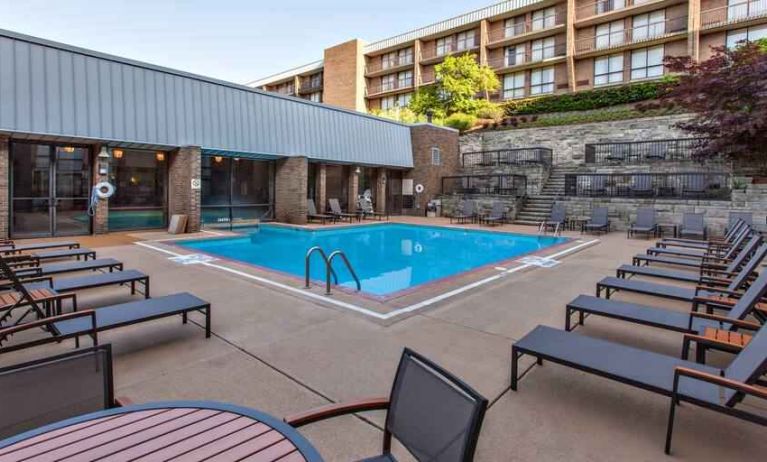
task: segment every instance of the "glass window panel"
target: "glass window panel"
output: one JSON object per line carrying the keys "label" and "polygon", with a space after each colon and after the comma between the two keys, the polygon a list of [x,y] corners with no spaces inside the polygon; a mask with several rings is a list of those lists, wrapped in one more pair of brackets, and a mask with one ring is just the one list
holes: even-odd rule
{"label": "glass window panel", "polygon": [[201,178],[202,182],[202,205],[229,205],[231,188],[230,169],[231,158],[219,156],[202,156]]}
{"label": "glass window panel", "polygon": [[13,159],[12,163],[13,173],[13,197],[20,197],[35,198],[38,197],[49,197],[50,183],[51,152],[49,145],[32,144],[22,143],[12,143]]}
{"label": "glass window panel", "polygon": [[63,147],[55,147],[56,165],[56,197],[76,197],[87,198],[90,196],[91,184],[91,167],[89,151],[87,148]]}
{"label": "glass window panel", "polygon": [[270,203],[270,163],[245,159],[234,159],[232,166],[232,204],[236,205],[247,204],[266,204]]}

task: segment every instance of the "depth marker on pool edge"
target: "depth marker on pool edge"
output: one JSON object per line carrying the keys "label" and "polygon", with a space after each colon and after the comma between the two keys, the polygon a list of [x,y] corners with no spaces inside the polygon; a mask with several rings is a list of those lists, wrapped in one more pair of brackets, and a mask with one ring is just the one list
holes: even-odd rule
{"label": "depth marker on pool edge", "polygon": [[[380,313],[355,305],[293,287],[274,281],[213,263],[203,262],[201,265],[217,269],[282,289],[295,294],[327,303],[381,320],[387,320],[405,314],[414,312],[446,299],[533,266],[529,264],[525,264],[509,269],[497,274],[475,282],[444,293],[430,299],[384,314]],[[575,251],[592,245],[599,242],[599,239],[594,239],[556,253],[545,258],[554,259],[570,254]],[[177,257],[183,255],[142,242],[134,242],[137,245]]]}

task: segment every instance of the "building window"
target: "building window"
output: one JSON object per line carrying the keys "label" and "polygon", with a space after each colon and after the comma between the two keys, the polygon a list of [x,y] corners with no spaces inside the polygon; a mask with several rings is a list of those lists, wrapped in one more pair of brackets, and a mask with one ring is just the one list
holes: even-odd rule
{"label": "building window", "polygon": [[624,20],[618,20],[608,23],[601,24],[596,27],[595,45],[597,49],[619,45],[624,43]]}
{"label": "building window", "polygon": [[309,97],[310,101],[318,103],[322,102],[322,92],[313,92],[315,93],[311,93]]}
{"label": "building window", "polygon": [[391,52],[381,56],[382,69],[388,69],[397,65],[397,52]]}
{"label": "building window", "polygon": [[475,40],[474,42],[475,34],[474,30],[462,32],[457,35],[457,39],[456,48],[458,51],[472,49],[475,45]]}
{"label": "building window", "polygon": [[632,20],[633,25],[632,34],[632,40],[641,40],[659,36],[665,33],[665,10],[661,10],[634,16]]}
{"label": "building window", "polygon": [[405,71],[398,74],[398,88],[405,88],[409,87],[413,85],[413,71]]}
{"label": "building window", "polygon": [[436,52],[437,56],[443,56],[451,52],[451,37],[445,37],[443,38],[437,39],[436,44]]}
{"label": "building window", "polygon": [[526,49],[524,44],[519,45],[506,47],[505,52],[505,66],[512,66],[522,64],[525,62],[526,54]]}
{"label": "building window", "polygon": [[381,110],[385,110],[384,111],[392,109],[396,107],[396,97],[394,96],[391,96],[387,97],[381,98],[380,102],[380,106]]}
{"label": "building window", "polygon": [[505,75],[503,81],[503,99],[510,99],[523,98],[525,95],[525,72],[519,72],[517,73]]}
{"label": "building window", "polygon": [[318,74],[313,74],[310,78],[310,87],[313,88],[317,88],[321,86],[322,86],[322,74],[320,73],[316,73]]}
{"label": "building window", "polygon": [[734,20],[758,16],[767,13],[767,3],[763,0],[728,0],[728,9],[727,20]]}
{"label": "building window", "polygon": [[439,147],[432,147],[431,150],[431,161],[432,165],[436,166],[440,166],[441,164],[441,151]]}
{"label": "building window", "polygon": [[399,95],[396,103],[398,107],[405,108],[403,107],[408,107],[412,98],[412,93],[405,93],[400,95]]}
{"label": "building window", "polygon": [[386,91],[395,90],[396,74],[390,74],[381,77],[381,90]]}
{"label": "building window", "polygon": [[754,41],[767,38],[767,25],[763,25],[735,30],[727,32],[726,45],[729,48],[735,48],[740,42],[749,41]]}
{"label": "building window", "polygon": [[531,82],[530,91],[531,95],[554,93],[554,67],[547,67],[547,68],[535,69],[531,72]]}
{"label": "building window", "polygon": [[620,9],[625,7],[625,0],[599,0],[596,4],[596,14],[600,14],[615,10]]}
{"label": "building window", "polygon": [[413,63],[413,48],[407,48],[399,50],[398,55],[398,61],[399,65],[405,65]]}
{"label": "building window", "polygon": [[664,47],[662,45],[654,47],[632,51],[631,58],[631,80],[637,80],[658,77],[663,75],[663,67]]}
{"label": "building window", "polygon": [[534,11],[532,14],[532,30],[540,30],[553,27],[556,25],[556,12],[555,7],[550,7],[540,10]]}
{"label": "building window", "polygon": [[555,53],[555,37],[548,37],[548,38],[536,40],[532,42],[531,61],[538,61],[554,57]]}
{"label": "building window", "polygon": [[623,54],[615,54],[615,55],[600,57],[594,60],[594,85],[597,86],[623,82]]}
{"label": "building window", "polygon": [[202,184],[201,201],[201,212],[203,225],[214,225],[218,223],[243,222],[249,222],[269,217],[273,208],[273,169],[270,162],[258,161],[220,156],[211,156],[203,155],[201,161],[201,180]]}
{"label": "building window", "polygon": [[525,20],[524,16],[518,16],[518,17],[507,19],[504,24],[504,37],[511,37],[525,33]]}

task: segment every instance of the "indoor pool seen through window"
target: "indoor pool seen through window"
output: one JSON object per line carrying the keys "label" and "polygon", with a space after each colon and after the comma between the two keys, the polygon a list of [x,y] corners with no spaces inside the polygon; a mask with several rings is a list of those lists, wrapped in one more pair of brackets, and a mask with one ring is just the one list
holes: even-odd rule
{"label": "indoor pool seen through window", "polygon": [[[565,238],[543,237],[517,234],[414,225],[394,224],[382,224],[320,230],[310,230],[280,226],[264,225],[243,231],[243,235],[238,237],[185,241],[178,243],[183,247],[220,257],[239,261],[304,278],[306,252],[312,247],[319,246],[328,254],[335,250],[343,250],[361,281],[362,292],[379,296],[389,296],[410,288],[533,252],[565,242]],[[335,259],[333,266],[341,286],[355,288],[354,279],[339,259]],[[311,267],[311,278],[316,281],[325,281],[324,263],[319,255],[313,255]]]}

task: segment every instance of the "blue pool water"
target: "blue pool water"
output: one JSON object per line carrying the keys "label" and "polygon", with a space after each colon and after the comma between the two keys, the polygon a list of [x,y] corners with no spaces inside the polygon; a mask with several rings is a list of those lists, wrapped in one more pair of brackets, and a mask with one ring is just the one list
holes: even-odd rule
{"label": "blue pool water", "polygon": [[[328,253],[339,248],[346,254],[361,281],[362,291],[374,295],[385,296],[426,283],[506,260],[564,242],[564,238],[530,236],[517,234],[398,224],[383,224],[311,231],[303,229],[266,225],[244,231],[242,236],[178,242],[181,246],[209,254],[240,261],[303,277],[305,269],[305,254],[312,246],[320,246]],[[335,259],[333,264],[341,286],[355,288],[352,276],[346,269],[340,259]],[[314,255],[311,267],[311,277],[319,282],[325,279],[324,266],[319,255]]]}

